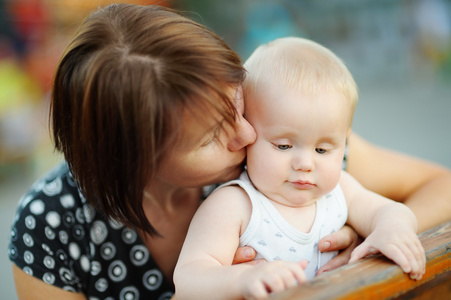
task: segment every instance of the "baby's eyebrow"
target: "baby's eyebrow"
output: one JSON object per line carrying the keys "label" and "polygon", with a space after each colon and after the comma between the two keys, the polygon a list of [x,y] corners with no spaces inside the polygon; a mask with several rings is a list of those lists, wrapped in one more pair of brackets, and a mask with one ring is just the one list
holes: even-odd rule
{"label": "baby's eyebrow", "polygon": [[238,108],[237,104],[239,103],[239,100],[242,100],[240,101],[243,105],[244,103],[244,97],[243,92],[239,92],[242,91],[242,87],[240,86],[238,86],[235,92],[235,94],[233,98],[234,102],[236,108]]}
{"label": "baby's eyebrow", "polygon": [[243,99],[243,97],[242,86],[240,85],[238,85],[235,91],[235,95],[234,99]]}
{"label": "baby's eyebrow", "polygon": [[326,136],[322,137],[319,141],[321,143],[335,143],[340,140],[340,137],[338,136]]}

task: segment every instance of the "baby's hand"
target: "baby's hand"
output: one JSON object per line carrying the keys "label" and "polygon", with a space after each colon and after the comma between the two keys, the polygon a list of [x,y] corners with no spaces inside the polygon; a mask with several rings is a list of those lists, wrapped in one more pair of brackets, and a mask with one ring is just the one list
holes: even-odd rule
{"label": "baby's hand", "polygon": [[380,252],[400,266],[403,271],[409,274],[411,279],[420,280],[425,272],[426,261],[425,252],[419,239],[415,232],[407,225],[398,223],[397,226],[378,226],[373,233],[368,236],[365,241],[352,252],[350,262],[355,261],[366,256]]}
{"label": "baby's hand", "polygon": [[301,283],[306,281],[306,279],[304,271],[307,266],[307,261],[304,260],[300,262],[280,261],[262,262],[254,266],[242,274],[242,279],[240,279],[242,294],[247,299],[263,299],[269,297],[270,294],[284,291]]}

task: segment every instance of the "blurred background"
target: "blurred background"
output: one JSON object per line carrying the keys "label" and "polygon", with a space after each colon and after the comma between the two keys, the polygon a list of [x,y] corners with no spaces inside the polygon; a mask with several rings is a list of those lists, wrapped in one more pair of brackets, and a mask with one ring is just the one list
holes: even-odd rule
{"label": "blurred background", "polygon": [[212,1],[208,0],[131,1],[81,0],[0,0],[0,268],[2,299],[16,299],[11,269],[6,250],[10,224],[19,198],[37,178],[60,160],[60,156],[53,152],[48,129],[49,92],[54,71],[61,53],[80,22],[89,12],[100,6],[115,2],[146,4],[156,3],[182,10],[190,17],[214,30],[245,60],[258,45],[282,36],[300,36],[312,39],[331,49],[343,59],[354,76],[360,90],[360,99],[354,120],[353,130],[368,140],[381,146],[404,152],[451,168],[451,0],[316,0],[245,0]]}

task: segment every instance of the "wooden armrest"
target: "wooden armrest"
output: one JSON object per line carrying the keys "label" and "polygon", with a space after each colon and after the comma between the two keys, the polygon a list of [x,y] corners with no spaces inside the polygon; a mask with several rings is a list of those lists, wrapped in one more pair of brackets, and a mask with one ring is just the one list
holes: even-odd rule
{"label": "wooden armrest", "polygon": [[420,234],[420,239],[426,252],[427,264],[425,274],[420,281],[411,280],[399,267],[390,260],[381,255],[365,258],[355,263],[346,265],[335,270],[319,276],[306,283],[278,295],[274,295],[274,299],[282,299],[286,300],[299,299],[402,299],[451,299],[451,221],[440,225],[435,228]]}

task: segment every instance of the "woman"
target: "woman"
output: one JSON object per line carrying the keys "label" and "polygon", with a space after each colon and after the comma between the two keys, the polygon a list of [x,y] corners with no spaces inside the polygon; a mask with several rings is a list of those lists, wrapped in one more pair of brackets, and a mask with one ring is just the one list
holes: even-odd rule
{"label": "woman", "polygon": [[[88,17],[64,53],[57,70],[53,88],[51,118],[56,149],[62,151],[67,162],[36,183],[19,204],[17,216],[13,225],[9,251],[19,299],[103,299],[108,297],[134,299],[169,299],[173,294],[172,275],[190,220],[204,197],[202,187],[232,179],[240,173],[245,157],[245,146],[255,141],[255,131],[243,117],[243,101],[240,85],[245,75],[239,56],[213,33],[202,26],[167,9],[156,6],[140,6],[119,4],[100,9]],[[415,210],[422,230],[450,218],[449,191],[445,191],[451,180],[448,171],[432,165],[372,147],[353,135],[349,142],[349,171],[370,188],[397,200],[404,201]],[[349,227],[324,240],[321,246],[330,250],[352,247],[357,241],[356,234]],[[251,248],[237,250],[237,262],[250,261],[255,255]],[[328,268],[347,262],[346,250],[343,256],[330,264]],[[393,165],[398,173],[392,179],[389,167]],[[434,210],[430,200],[439,203]]]}

